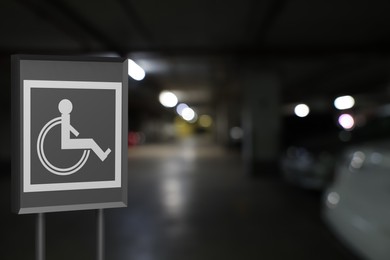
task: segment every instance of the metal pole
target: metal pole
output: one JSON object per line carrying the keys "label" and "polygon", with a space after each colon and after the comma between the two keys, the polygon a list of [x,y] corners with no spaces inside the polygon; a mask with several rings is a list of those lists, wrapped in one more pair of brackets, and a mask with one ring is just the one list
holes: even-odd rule
{"label": "metal pole", "polygon": [[45,227],[45,213],[38,213],[36,219],[36,259],[39,260],[45,260],[46,257],[45,252],[45,232],[46,234]]}
{"label": "metal pole", "polygon": [[97,212],[97,260],[104,260],[105,252],[105,248],[104,231],[104,213],[103,209],[98,209]]}

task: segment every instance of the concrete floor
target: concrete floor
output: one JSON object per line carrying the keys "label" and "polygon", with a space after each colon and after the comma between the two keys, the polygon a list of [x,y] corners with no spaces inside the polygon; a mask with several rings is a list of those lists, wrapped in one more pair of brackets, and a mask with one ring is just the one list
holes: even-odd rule
{"label": "concrete floor", "polygon": [[[323,223],[320,216],[320,195],[286,185],[276,177],[264,176],[253,178],[244,174],[239,155],[211,144],[203,140],[188,139],[176,144],[166,145],[148,145],[129,149],[129,208],[105,209],[106,223],[106,260],[173,260],[302,259],[358,259],[339,242]],[[95,259],[95,210],[47,214],[47,259]],[[0,259],[34,259],[34,215],[15,215],[10,212],[10,186],[7,166],[2,172],[0,191],[1,233]]]}

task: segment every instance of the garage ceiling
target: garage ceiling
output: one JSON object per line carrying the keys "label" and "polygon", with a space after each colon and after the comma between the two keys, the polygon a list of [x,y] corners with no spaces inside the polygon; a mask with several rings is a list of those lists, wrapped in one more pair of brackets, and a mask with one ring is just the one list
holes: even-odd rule
{"label": "garage ceiling", "polygon": [[227,87],[225,82],[234,82],[236,70],[249,61],[256,61],[275,70],[281,75],[284,103],[304,101],[308,99],[316,100],[320,97],[331,98],[338,94],[376,92],[383,98],[382,93],[387,93],[389,66],[388,62],[390,41],[390,1],[351,1],[269,0],[263,1],[249,0],[233,1],[169,0],[165,1],[147,0],[102,0],[98,1],[66,0],[1,0],[0,5],[0,56],[5,60],[11,53],[23,53],[96,55],[107,54],[131,57],[144,67],[150,80],[143,84],[158,84],[157,89],[170,89],[179,93],[183,99],[205,110],[215,101],[215,97],[227,91],[233,95],[239,92],[234,86]]}

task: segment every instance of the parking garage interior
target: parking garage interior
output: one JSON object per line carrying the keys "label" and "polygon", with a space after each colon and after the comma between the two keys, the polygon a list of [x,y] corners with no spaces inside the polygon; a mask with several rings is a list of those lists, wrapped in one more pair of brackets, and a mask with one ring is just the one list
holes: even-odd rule
{"label": "parking garage interior", "polygon": [[[387,193],[385,173],[388,169],[390,94],[389,82],[390,4],[384,1],[309,1],[305,0],[149,1],[125,0],[78,1],[74,0],[5,0],[0,2],[0,119],[0,169],[1,259],[32,259],[35,255],[35,214],[18,215],[11,212],[12,137],[15,133],[11,126],[14,114],[11,108],[11,56],[17,54],[49,55],[79,57],[119,57],[128,60],[128,204],[126,208],[105,209],[105,259],[163,260],[171,259],[390,259],[389,207],[385,205]],[[46,259],[94,259],[96,255],[95,210],[46,213]],[[374,190],[384,191],[374,197]]]}

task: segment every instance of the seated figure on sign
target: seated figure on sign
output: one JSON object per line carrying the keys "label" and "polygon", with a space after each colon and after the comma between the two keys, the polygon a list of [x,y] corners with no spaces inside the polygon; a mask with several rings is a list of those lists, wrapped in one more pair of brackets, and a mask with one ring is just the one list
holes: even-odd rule
{"label": "seated figure on sign", "polygon": [[111,151],[109,147],[105,152],[100,147],[94,140],[90,138],[84,139],[71,138],[71,133],[77,137],[79,133],[70,123],[70,114],[73,108],[71,101],[67,99],[64,99],[59,102],[58,108],[61,114],[61,149],[80,149],[84,150],[86,149],[90,149],[99,157],[101,161],[105,160]]}

